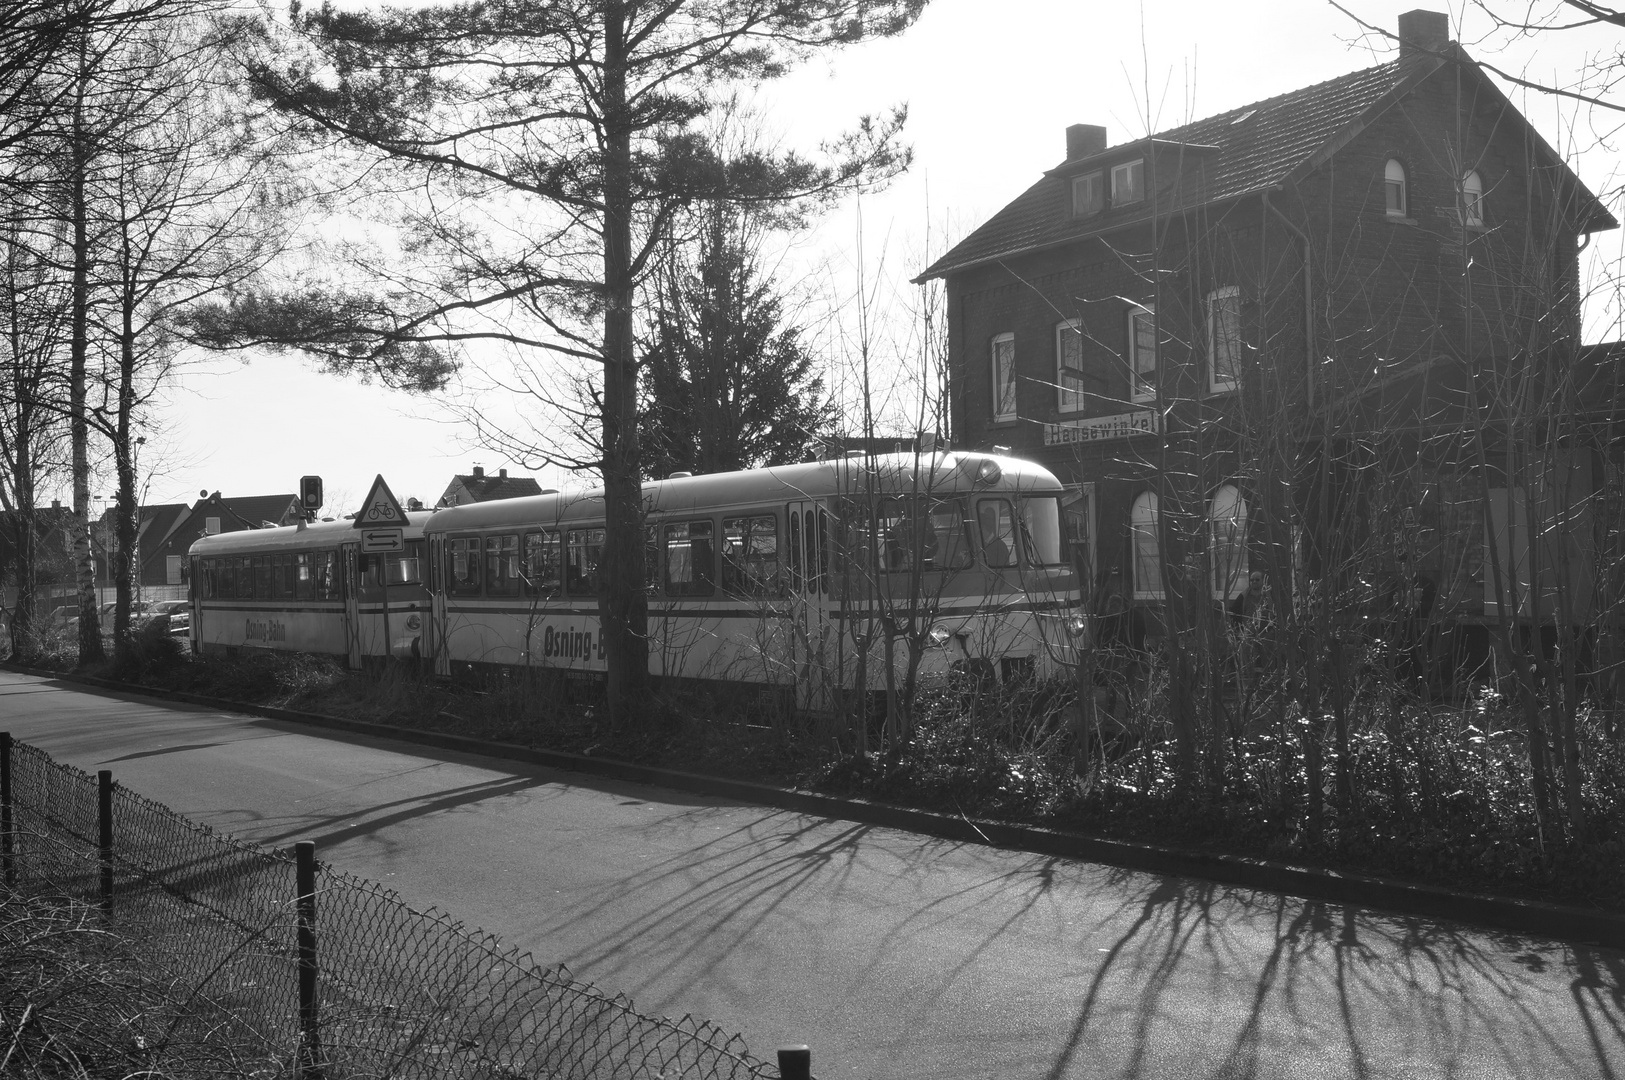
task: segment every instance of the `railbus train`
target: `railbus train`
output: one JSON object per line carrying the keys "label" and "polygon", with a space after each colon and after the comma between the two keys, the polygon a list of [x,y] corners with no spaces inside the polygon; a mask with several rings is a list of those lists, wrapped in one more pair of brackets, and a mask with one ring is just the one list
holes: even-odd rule
{"label": "railbus train", "polygon": [[[828,710],[842,691],[883,687],[887,667],[927,681],[965,667],[995,679],[1056,676],[1071,670],[1086,629],[1079,583],[1063,534],[1062,484],[1035,463],[985,453],[936,452],[861,456],[711,475],[678,474],[643,486],[650,673],[660,677],[730,684],[781,694],[803,710]],[[332,537],[341,591],[389,573],[393,655],[420,655],[442,676],[469,669],[544,668],[574,679],[593,679],[606,670],[597,602],[606,517],[601,489],[468,504],[409,517],[408,549],[400,571],[371,563],[323,524],[204,538],[193,547],[203,585],[195,632],[202,650],[224,645],[298,649],[349,656],[353,664],[382,653],[382,629],[366,622],[376,609],[364,596],[327,601],[333,613],[363,620],[363,632],[343,637],[318,620],[292,621],[275,640],[223,634],[210,621],[246,606],[211,603],[210,559],[272,556],[284,546]],[[359,649],[335,647],[359,636]]]}
{"label": "railbus train", "polygon": [[372,658],[421,656],[423,628],[431,609],[424,573],[424,527],[432,513],[419,511],[406,513],[402,551],[385,554],[362,554],[360,533],[349,519],[210,535],[197,540],[190,549],[193,649],[206,653],[253,647],[342,656],[356,669]]}

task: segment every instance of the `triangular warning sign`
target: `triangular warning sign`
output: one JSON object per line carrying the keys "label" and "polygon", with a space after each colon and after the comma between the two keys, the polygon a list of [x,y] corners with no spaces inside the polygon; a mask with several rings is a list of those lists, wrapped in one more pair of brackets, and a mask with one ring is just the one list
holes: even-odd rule
{"label": "triangular warning sign", "polygon": [[353,527],[357,529],[385,526],[401,527],[406,524],[405,513],[380,473],[376,478],[361,508],[354,516]]}

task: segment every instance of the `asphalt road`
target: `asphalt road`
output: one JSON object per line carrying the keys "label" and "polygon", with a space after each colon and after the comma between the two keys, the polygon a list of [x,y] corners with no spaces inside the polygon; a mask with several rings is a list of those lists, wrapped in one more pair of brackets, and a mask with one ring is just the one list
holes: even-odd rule
{"label": "asphalt road", "polygon": [[390,885],[417,907],[433,906],[610,991],[627,991],[644,1012],[704,1017],[741,1034],[760,1057],[786,1042],[810,1043],[818,1077],[833,1078],[1392,1077],[1613,1077],[1625,1075],[1625,954],[984,847],[427,749],[184,706],[105,697],[36,678],[0,672],[0,728],[86,770],[111,769],[119,783],[242,838],[275,845],[314,838],[324,861]]}

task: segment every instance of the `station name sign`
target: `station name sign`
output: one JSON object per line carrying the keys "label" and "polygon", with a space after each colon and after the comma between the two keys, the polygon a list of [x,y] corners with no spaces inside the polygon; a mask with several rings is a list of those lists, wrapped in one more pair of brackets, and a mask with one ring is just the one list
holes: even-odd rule
{"label": "station name sign", "polygon": [[1155,410],[1141,410],[1134,412],[1083,418],[1044,425],[1044,445],[1049,446],[1106,441],[1148,434],[1160,434],[1163,429],[1161,414]]}

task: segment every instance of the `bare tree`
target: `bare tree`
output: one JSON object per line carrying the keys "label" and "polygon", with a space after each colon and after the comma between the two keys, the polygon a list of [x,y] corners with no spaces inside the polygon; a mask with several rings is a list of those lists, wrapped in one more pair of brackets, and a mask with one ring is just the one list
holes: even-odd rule
{"label": "bare tree", "polygon": [[638,292],[678,218],[697,200],[722,197],[772,203],[874,182],[906,162],[894,143],[903,115],[869,122],[830,148],[835,164],[817,167],[793,155],[754,154],[719,162],[690,128],[711,109],[711,88],[732,80],[773,78],[810,52],[901,32],[918,14],[924,0],[679,3],[659,7],[561,0],[541,5],[461,5],[357,15],[325,9],[302,16],[299,27],[335,76],[312,77],[304,61],[259,66],[255,77],[267,97],[311,128],[383,155],[402,176],[431,184],[401,224],[407,247],[443,259],[433,276],[417,283],[416,304],[380,304],[357,324],[374,351],[486,337],[602,372],[593,418],[608,521],[599,607],[608,664],[610,715],[620,723],[634,718],[647,665],[639,486],[635,312]]}

